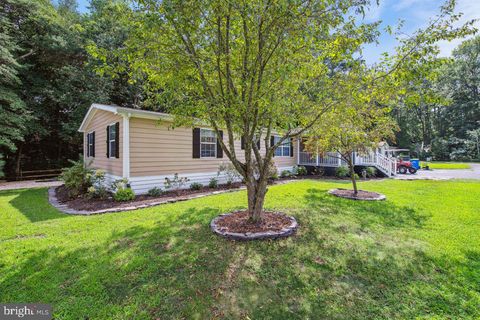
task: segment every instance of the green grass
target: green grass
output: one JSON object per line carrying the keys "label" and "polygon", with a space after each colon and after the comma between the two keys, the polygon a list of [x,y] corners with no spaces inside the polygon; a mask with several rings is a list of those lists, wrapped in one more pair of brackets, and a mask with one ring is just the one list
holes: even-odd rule
{"label": "green grass", "polygon": [[427,163],[431,170],[432,169],[469,169],[471,168],[470,164],[466,163],[446,162],[422,162],[421,167],[423,168]]}
{"label": "green grass", "polygon": [[476,181],[403,181],[389,180],[364,182],[359,185],[362,189],[378,191],[387,195],[386,202],[359,202],[328,196],[325,191],[333,187],[348,187],[344,182],[306,180],[272,187],[268,193],[266,206],[296,216],[301,226],[295,237],[280,241],[239,243],[224,240],[210,233],[208,223],[217,214],[245,207],[244,191],[133,211],[86,217],[62,215],[46,203],[46,189],[19,190],[0,192],[0,302],[43,302],[53,304],[56,319],[203,319],[207,318],[248,319],[479,319],[480,312],[480,183]]}

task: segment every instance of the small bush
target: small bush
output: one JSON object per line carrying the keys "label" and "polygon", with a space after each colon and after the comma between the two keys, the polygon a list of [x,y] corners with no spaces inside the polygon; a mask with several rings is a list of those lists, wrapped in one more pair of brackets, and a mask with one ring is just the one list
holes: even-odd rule
{"label": "small bush", "polygon": [[337,168],[335,173],[337,177],[342,178],[344,178],[348,176],[349,175],[349,171],[348,167],[344,166],[341,166]]}
{"label": "small bush", "polygon": [[71,167],[64,169],[60,177],[64,182],[65,185],[68,190],[70,197],[75,197],[81,194],[86,192],[91,185],[90,178],[87,176],[92,174],[92,170],[87,168],[89,166],[85,166],[83,159],[79,159],[81,160],[75,161],[70,160],[70,163],[73,163]]}
{"label": "small bush", "polygon": [[223,175],[226,177],[226,181],[227,185],[231,184],[235,181],[241,180],[241,176],[232,163],[228,162],[228,163],[223,162],[218,166],[217,177],[221,176],[219,175]]}
{"label": "small bush", "polygon": [[367,167],[365,171],[366,171],[366,176],[370,178],[373,177],[375,177],[377,174],[377,169],[373,167]]}
{"label": "small bush", "polygon": [[292,175],[292,173],[288,170],[283,170],[280,175],[283,178],[291,177]]}
{"label": "small bush", "polygon": [[160,196],[162,194],[162,190],[161,189],[157,187],[154,187],[148,190],[148,195],[154,197]]}
{"label": "small bush", "polygon": [[165,189],[170,189],[177,190],[183,188],[185,185],[189,180],[187,177],[179,177],[178,173],[175,173],[173,179],[166,177],[164,183]]}
{"label": "small bush", "polygon": [[305,166],[297,166],[299,167],[294,167],[294,173],[297,175],[302,176],[307,175],[307,170]]}
{"label": "small bush", "polygon": [[115,201],[120,201],[118,202],[125,201],[129,201],[134,199],[135,198],[135,194],[133,190],[131,188],[127,187],[128,188],[123,188],[119,189],[114,193],[113,197]]}
{"label": "small bush", "polygon": [[[218,186],[218,181],[217,179],[212,177],[209,182],[209,188],[217,188]],[[229,185],[233,182],[227,179],[227,184]]]}
{"label": "small bush", "polygon": [[195,182],[191,184],[190,187],[191,190],[199,190],[204,186],[201,183]]}
{"label": "small bush", "polygon": [[316,167],[314,168],[312,173],[317,176],[323,176],[325,173],[325,168],[323,167]]}
{"label": "small bush", "polygon": [[105,172],[102,170],[94,170],[93,172],[89,173],[87,173],[87,179],[90,186],[87,190],[87,194],[89,198],[96,198],[105,199],[108,195],[108,191],[105,185]]}

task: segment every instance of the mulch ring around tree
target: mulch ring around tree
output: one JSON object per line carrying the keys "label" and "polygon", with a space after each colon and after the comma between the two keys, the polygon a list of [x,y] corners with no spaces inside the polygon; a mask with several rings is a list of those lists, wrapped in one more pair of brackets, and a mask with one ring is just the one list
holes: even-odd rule
{"label": "mulch ring around tree", "polygon": [[385,200],[386,196],[385,195],[374,192],[359,190],[358,191],[357,195],[355,195],[353,190],[347,189],[333,189],[328,191],[328,193],[338,197],[355,200],[374,201],[378,201]]}
{"label": "mulch ring around tree", "polygon": [[220,215],[212,220],[210,226],[213,232],[223,237],[233,240],[238,240],[242,241],[284,238],[293,235],[298,228],[298,224],[295,218],[281,213],[264,211],[262,215],[262,220],[258,223],[251,223],[249,220],[249,213],[245,210],[237,211],[227,214]]}

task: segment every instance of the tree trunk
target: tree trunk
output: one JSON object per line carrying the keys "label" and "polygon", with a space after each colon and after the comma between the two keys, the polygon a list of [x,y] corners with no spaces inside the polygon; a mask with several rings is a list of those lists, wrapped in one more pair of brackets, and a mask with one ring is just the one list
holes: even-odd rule
{"label": "tree trunk", "polygon": [[261,221],[264,202],[267,190],[267,182],[266,178],[261,178],[260,177],[258,181],[253,175],[247,179],[247,184],[248,210],[250,217],[250,221],[253,223],[258,223]]}
{"label": "tree trunk", "polygon": [[15,179],[17,180],[20,175],[21,158],[22,156],[23,144],[20,144],[18,147],[16,156],[15,173]]}
{"label": "tree trunk", "polygon": [[350,175],[354,191],[354,192],[355,197],[358,193],[358,190],[356,182],[354,167],[353,163],[349,162],[348,163],[350,171]]}

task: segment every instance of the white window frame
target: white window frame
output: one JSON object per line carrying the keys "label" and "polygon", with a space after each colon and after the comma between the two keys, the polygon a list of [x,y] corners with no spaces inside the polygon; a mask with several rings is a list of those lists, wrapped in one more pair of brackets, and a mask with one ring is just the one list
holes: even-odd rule
{"label": "white window frame", "polygon": [[[199,145],[200,151],[200,158],[209,159],[217,158],[217,136],[216,132],[212,129],[206,128],[200,128],[200,147]],[[205,145],[214,145],[214,155],[212,156],[202,156],[202,144]],[[213,132],[213,133],[215,137],[215,141],[213,142],[202,142],[202,132],[205,132],[203,131],[208,131]]]}
{"label": "white window frame", "polygon": [[[285,139],[283,143],[276,148],[274,155],[276,157],[290,157],[291,151],[291,142],[289,139]],[[279,136],[274,135],[274,145],[276,144],[281,137]],[[277,154],[277,150],[278,151],[281,150],[281,155]],[[285,155],[285,150],[288,150],[287,155]]]}
{"label": "white window frame", "polygon": [[91,146],[93,150],[94,143],[93,138],[93,133],[96,131],[92,131],[87,133],[87,157],[93,157],[90,148]]}
{"label": "white window frame", "polygon": [[111,127],[116,127],[116,122],[112,123],[113,124],[108,125],[109,131],[108,129],[108,133],[109,151],[109,159],[112,158],[116,158],[116,151],[112,155],[112,142],[114,142],[115,147],[116,145],[116,135],[117,135],[116,131],[113,139],[110,139],[110,135]]}

